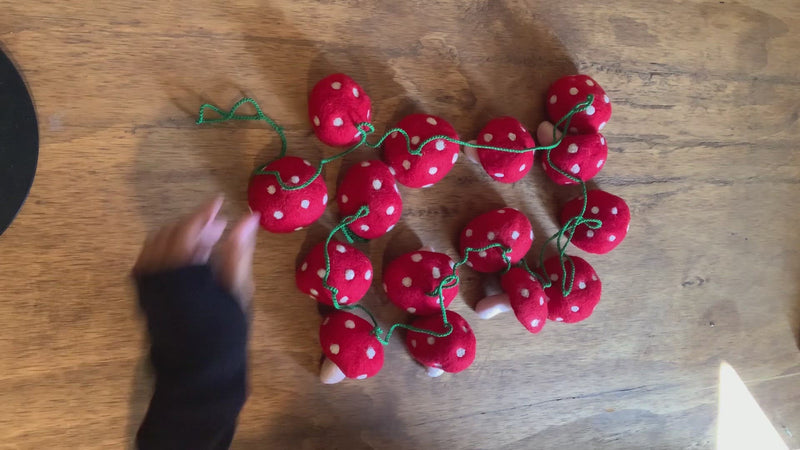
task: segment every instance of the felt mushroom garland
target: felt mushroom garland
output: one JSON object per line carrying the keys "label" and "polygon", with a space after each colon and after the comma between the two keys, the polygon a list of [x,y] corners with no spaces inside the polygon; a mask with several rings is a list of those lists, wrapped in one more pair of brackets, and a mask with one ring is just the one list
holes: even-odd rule
{"label": "felt mushroom garland", "polygon": [[[299,290],[336,310],[325,317],[320,328],[320,342],[325,358],[320,370],[323,383],[336,383],[347,378],[362,379],[377,375],[383,363],[385,346],[397,328],[407,329],[406,342],[410,354],[433,376],[465,370],[475,359],[475,336],[465,318],[447,308],[458,293],[460,265],[468,264],[478,272],[503,272],[501,282],[503,293],[481,300],[476,307],[479,317],[487,318],[509,309],[530,333],[540,333],[545,321],[578,322],[589,317],[600,300],[601,281],[588,261],[565,254],[570,243],[591,253],[607,253],[623,240],[629,228],[630,212],[623,199],[599,190],[587,191],[585,183],[604,167],[609,148],[600,132],[611,116],[611,104],[605,92],[590,76],[578,75],[561,78],[549,88],[546,101],[548,115],[555,121],[552,144],[538,147],[524,125],[512,117],[500,117],[489,121],[473,143],[461,142],[454,128],[441,117],[424,114],[409,115],[371,144],[366,138],[376,130],[370,122],[371,104],[369,96],[353,79],[343,74],[333,74],[319,81],[310,92],[308,113],[315,135],[326,145],[349,148],[316,164],[286,154],[286,140],[281,128],[263,113],[254,99],[242,99],[228,113],[210,105],[202,105],[197,123],[211,123],[229,120],[264,120],[280,135],[282,145],[279,157],[254,171],[248,190],[250,208],[261,212],[262,227],[274,233],[297,231],[319,219],[328,203],[328,191],[321,176],[324,165],[363,147],[382,150],[383,161],[363,161],[352,166],[343,177],[335,195],[342,219],[323,242],[313,247],[297,268],[296,279]],[[496,181],[510,184],[523,179],[533,166],[534,152],[545,152],[543,171],[558,184],[579,184],[584,194],[564,205],[560,217],[562,228],[545,243],[540,256],[538,273],[527,266],[524,258],[534,239],[531,223],[519,210],[505,207],[476,216],[462,231],[459,246],[462,258],[455,262],[447,255],[423,249],[400,256],[385,267],[383,281],[388,299],[407,312],[418,316],[409,324],[393,324],[385,334],[370,311],[359,302],[371,286],[373,268],[367,256],[351,244],[360,239],[374,239],[392,230],[401,217],[403,205],[396,182],[412,188],[429,187],[443,179],[457,161],[460,147]],[[251,103],[257,112],[252,116],[236,114],[237,107]],[[544,248],[554,240],[558,255],[544,261]],[[203,115],[207,108],[221,114],[219,119],[208,119]],[[349,244],[332,239],[340,230]],[[364,312],[370,320],[355,315],[356,310]]]}

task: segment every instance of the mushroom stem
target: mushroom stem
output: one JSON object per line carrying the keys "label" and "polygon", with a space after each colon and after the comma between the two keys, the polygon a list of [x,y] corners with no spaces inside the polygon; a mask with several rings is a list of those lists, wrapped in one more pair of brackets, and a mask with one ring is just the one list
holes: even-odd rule
{"label": "mushroom stem", "polygon": [[444,372],[444,370],[440,368],[431,367],[427,367],[426,370],[427,375],[431,377],[437,377],[441,376]]}
{"label": "mushroom stem", "polygon": [[489,319],[501,313],[507,312],[511,310],[509,295],[505,294],[498,294],[496,295],[488,296],[479,301],[476,305],[476,312],[481,319]]}
{"label": "mushroom stem", "polygon": [[345,374],[340,370],[338,366],[329,359],[325,358],[322,364],[320,372],[320,379],[322,383],[327,384],[335,384],[340,382],[346,378]]}
{"label": "mushroom stem", "polygon": [[[478,164],[481,163],[476,148],[471,146],[463,146],[464,153],[471,162]],[[477,142],[473,140],[468,142],[471,144],[475,144]]]}

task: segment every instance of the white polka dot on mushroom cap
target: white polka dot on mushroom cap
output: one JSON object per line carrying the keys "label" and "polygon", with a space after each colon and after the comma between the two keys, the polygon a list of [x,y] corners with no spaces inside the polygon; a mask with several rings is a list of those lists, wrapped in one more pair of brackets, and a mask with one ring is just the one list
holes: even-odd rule
{"label": "white polka dot on mushroom cap", "polygon": [[552,274],[551,273],[550,278],[552,281],[557,281],[559,278],[558,274]]}
{"label": "white polka dot on mushroom cap", "polygon": [[396,170],[392,167],[390,165],[389,170],[389,171],[393,176],[396,175]]}
{"label": "white polka dot on mushroom cap", "polygon": [[433,267],[432,270],[432,277],[435,279],[439,279],[441,276],[440,269],[437,267]]}
{"label": "white polka dot on mushroom cap", "polygon": [[301,271],[306,271],[308,267],[308,263],[306,262],[304,262],[301,266]]}
{"label": "white polka dot on mushroom cap", "polygon": [[492,134],[488,133],[485,133],[483,136],[484,140],[487,142],[491,142],[492,138],[493,138]]}
{"label": "white polka dot on mushroom cap", "polygon": [[368,280],[371,278],[372,274],[371,270],[367,270],[364,275],[364,277],[367,281]]}
{"label": "white polka dot on mushroom cap", "polygon": [[561,322],[561,321],[565,320],[561,317],[557,317],[556,320],[557,321]]}
{"label": "white polka dot on mushroom cap", "polygon": [[290,179],[291,182],[296,184],[299,183],[300,179],[299,176],[292,176]]}
{"label": "white polka dot on mushroom cap", "polygon": [[411,342],[412,347],[416,348],[417,347],[417,343],[416,340],[412,339]]}
{"label": "white polka dot on mushroom cap", "polygon": [[520,235],[521,234],[517,231],[513,231],[511,235],[511,238],[514,240],[518,239]]}
{"label": "white polka dot on mushroom cap", "polygon": [[339,353],[340,349],[340,348],[338,344],[331,344],[329,348],[331,353],[334,354],[334,355]]}
{"label": "white polka dot on mushroom cap", "polygon": [[580,167],[576,162],[570,169],[570,171],[574,174],[576,174],[580,172]]}
{"label": "white polka dot on mushroom cap", "polygon": [[343,125],[343,119],[339,117],[337,117],[333,119],[333,125],[338,127]]}
{"label": "white polka dot on mushroom cap", "polygon": [[464,325],[462,325],[462,329],[464,333],[468,333],[468,328]]}
{"label": "white polka dot on mushroom cap", "polygon": [[604,161],[603,159],[599,159],[597,163],[597,167],[599,168],[603,165]]}
{"label": "white polka dot on mushroom cap", "polygon": [[614,215],[618,214],[618,211],[617,207],[612,207],[611,212]]}
{"label": "white polka dot on mushroom cap", "polygon": [[606,95],[604,95],[604,101],[605,103],[609,103],[610,101],[609,97]]}
{"label": "white polka dot on mushroom cap", "polygon": [[597,281],[597,279],[596,274],[592,274],[592,277],[591,277],[593,281]]}
{"label": "white polka dot on mushroom cap", "polygon": [[599,207],[595,206],[591,208],[591,212],[594,214],[598,214],[599,212]]}
{"label": "white polka dot on mushroom cap", "polygon": [[371,228],[368,225],[364,224],[363,223],[360,227],[361,230],[363,231],[367,231]]}
{"label": "white polka dot on mushroom cap", "polygon": [[356,328],[355,327],[355,322],[352,320],[348,320],[350,319],[346,320],[344,324],[345,328],[352,329]]}
{"label": "white polka dot on mushroom cap", "polygon": [[505,214],[506,212],[506,210],[505,209],[504,209],[497,210],[497,213],[500,214]]}
{"label": "white polka dot on mushroom cap", "polygon": [[599,124],[598,129],[598,130],[602,130],[606,125],[606,122],[603,122]]}
{"label": "white polka dot on mushroom cap", "polygon": [[368,167],[372,164],[368,161],[364,161],[360,163],[361,168],[362,167]]}
{"label": "white polka dot on mushroom cap", "polygon": [[573,143],[569,145],[567,149],[568,153],[577,153],[579,148],[578,147],[576,144]]}
{"label": "white polka dot on mushroom cap", "polygon": [[375,190],[380,190],[382,186],[382,182],[380,180],[376,179],[374,181],[373,179],[372,185]]}
{"label": "white polka dot on mushroom cap", "polygon": [[339,253],[344,253],[346,252],[346,248],[343,246],[345,245],[337,244],[335,248]]}
{"label": "white polka dot on mushroom cap", "polygon": [[445,145],[444,141],[440,140],[438,140],[435,142],[435,146],[436,150],[440,151],[444,150],[445,146]]}
{"label": "white polka dot on mushroom cap", "polygon": [[529,238],[532,240],[533,240],[534,234],[533,235],[533,230],[530,230],[529,234]]}
{"label": "white polka dot on mushroom cap", "polygon": [[578,284],[579,289],[585,289],[586,287],[586,283],[582,281]]}
{"label": "white polka dot on mushroom cap", "polygon": [[414,136],[410,138],[412,139],[410,140],[412,145],[417,145],[420,141],[420,137],[418,136]]}
{"label": "white polka dot on mushroom cap", "polygon": [[358,89],[354,87],[352,90],[354,97],[358,98],[360,94],[359,93]]}
{"label": "white polka dot on mushroom cap", "polygon": [[310,289],[309,290],[310,294],[314,296],[318,296],[319,294],[319,293],[316,289],[312,288]]}
{"label": "white polka dot on mushroom cap", "polygon": [[423,258],[421,254],[417,253],[415,253],[411,255],[411,260],[414,262],[418,262],[422,261]]}
{"label": "white polka dot on mushroom cap", "polygon": [[616,240],[616,236],[615,235],[611,235],[608,237],[608,241],[613,242]]}
{"label": "white polka dot on mushroom cap", "polygon": [[574,87],[573,87],[569,89],[569,93],[572,95],[577,95],[578,93],[578,89]]}
{"label": "white polka dot on mushroom cap", "polygon": [[497,172],[499,173],[493,173],[494,177],[499,178],[503,178],[505,174]]}
{"label": "white polka dot on mushroom cap", "polygon": [[571,306],[570,310],[573,312],[578,312],[580,308],[577,306]]}
{"label": "white polka dot on mushroom cap", "polygon": [[431,184],[427,184],[422,186],[422,188],[428,188],[433,186],[432,182]]}
{"label": "white polka dot on mushroom cap", "polygon": [[590,79],[586,79],[586,84],[589,86],[594,86],[595,83]]}
{"label": "white polka dot on mushroom cap", "polygon": [[466,350],[463,348],[458,348],[456,352],[457,357],[461,358],[462,357],[466,354]]}
{"label": "white polka dot on mushroom cap", "polygon": [[438,168],[436,167],[430,167],[428,171],[429,174],[432,175],[436,174],[438,172]]}
{"label": "white polka dot on mushroom cap", "polygon": [[401,281],[402,285],[408,288],[412,286],[412,279],[409,277],[404,277]]}
{"label": "white polka dot on mushroom cap", "polygon": [[348,296],[344,296],[339,299],[338,302],[342,304],[346,304],[349,300],[349,298]]}
{"label": "white polka dot on mushroom cap", "polygon": [[455,164],[457,162],[459,155],[458,153],[454,153],[452,159],[452,163]]}
{"label": "white polka dot on mushroom cap", "polygon": [[305,199],[301,201],[301,208],[306,209],[310,206],[310,201],[306,199]]}
{"label": "white polka dot on mushroom cap", "polygon": [[516,140],[516,134],[514,133],[509,132],[508,135],[509,140],[513,141],[512,142]]}
{"label": "white polka dot on mushroom cap", "polygon": [[412,307],[408,307],[406,310],[407,312],[412,314],[416,313],[416,308]]}
{"label": "white polka dot on mushroom cap", "polygon": [[369,359],[373,359],[375,357],[376,353],[376,352],[373,347],[371,347],[371,346],[367,348],[366,353],[366,354]]}
{"label": "white polka dot on mushroom cap", "polygon": [[536,327],[538,327],[540,322],[539,319],[533,319],[531,322],[531,326],[535,328]]}
{"label": "white polka dot on mushroom cap", "polygon": [[527,168],[526,164],[522,164],[519,168],[519,171],[522,172]]}
{"label": "white polka dot on mushroom cap", "polygon": [[321,122],[318,116],[314,116],[313,118],[313,122],[315,126],[319,126]]}
{"label": "white polka dot on mushroom cap", "polygon": [[325,317],[325,318],[322,323],[323,326],[328,324],[330,321],[330,316],[329,316]]}
{"label": "white polka dot on mushroom cap", "polygon": [[433,117],[428,117],[426,120],[427,123],[431,125],[437,125],[437,122],[435,118]]}
{"label": "white polka dot on mushroom cap", "polygon": [[328,200],[328,196],[329,195],[325,194],[322,199],[322,201],[323,205],[327,204]]}
{"label": "white polka dot on mushroom cap", "polygon": [[367,374],[363,374],[358,376],[357,375],[356,379],[361,380],[365,379],[369,376]]}
{"label": "white polka dot on mushroom cap", "polygon": [[402,166],[405,170],[409,170],[411,166],[411,164],[409,160],[405,160],[402,162]]}
{"label": "white polka dot on mushroom cap", "polygon": [[594,232],[593,230],[589,230],[586,232],[586,236],[590,238],[592,238],[594,236]]}
{"label": "white polka dot on mushroom cap", "polygon": [[540,306],[544,305],[544,297],[541,297],[540,295],[539,300],[539,304]]}
{"label": "white polka dot on mushroom cap", "polygon": [[283,218],[284,216],[283,212],[279,211],[275,211],[273,214],[273,216],[274,218],[279,220]]}
{"label": "white polka dot on mushroom cap", "polygon": [[550,102],[550,104],[555,104],[557,101],[557,97],[556,95],[552,95],[549,100]]}
{"label": "white polka dot on mushroom cap", "polygon": [[473,233],[472,229],[467,229],[465,233],[465,234],[467,237],[471,237],[473,234]]}
{"label": "white polka dot on mushroom cap", "polygon": [[326,274],[326,270],[322,268],[320,269],[318,269],[317,272],[316,272],[319,277],[320,278],[324,278],[325,274]]}
{"label": "white polka dot on mushroom cap", "polygon": [[487,233],[487,238],[490,240],[494,240],[496,236],[495,233],[490,231],[490,232]]}
{"label": "white polka dot on mushroom cap", "polygon": [[275,194],[276,190],[275,186],[274,185],[270,185],[269,187],[268,185],[267,192],[270,194]]}
{"label": "white polka dot on mushroom cap", "polygon": [[593,105],[589,105],[585,111],[584,111],[586,115],[591,116],[592,114],[593,116],[596,111],[594,106]]}
{"label": "white polka dot on mushroom cap", "polygon": [[342,86],[343,85],[339,82],[333,82],[331,85],[331,87],[335,90],[339,90]]}
{"label": "white polka dot on mushroom cap", "polygon": [[433,345],[435,342],[435,338],[433,336],[429,336],[428,338],[427,336],[427,342],[429,345]]}
{"label": "white polka dot on mushroom cap", "polygon": [[355,277],[355,272],[351,269],[347,269],[345,272],[345,279],[349,281],[354,279]]}
{"label": "white polka dot on mushroom cap", "polygon": [[529,298],[530,295],[530,291],[528,289],[524,288],[520,290],[520,295],[524,298]]}
{"label": "white polka dot on mushroom cap", "polygon": [[342,203],[347,203],[349,201],[349,197],[347,195],[343,194],[342,193],[341,199]]}
{"label": "white polka dot on mushroom cap", "polygon": [[386,214],[389,215],[393,215],[395,211],[395,207],[393,206],[389,206],[386,210]]}
{"label": "white polka dot on mushroom cap", "polygon": [[487,256],[487,252],[485,251],[480,251],[478,255],[479,255],[479,257],[485,258]]}

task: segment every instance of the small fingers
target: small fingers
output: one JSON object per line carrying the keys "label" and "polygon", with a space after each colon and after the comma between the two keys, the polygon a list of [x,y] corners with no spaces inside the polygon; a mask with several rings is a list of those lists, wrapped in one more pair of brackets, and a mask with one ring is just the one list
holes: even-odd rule
{"label": "small fingers", "polygon": [[250,213],[238,222],[232,229],[230,234],[224,242],[220,251],[217,268],[221,283],[243,302],[245,308],[253,291],[252,265],[260,216],[260,213]]}
{"label": "small fingers", "polygon": [[555,129],[554,125],[547,121],[543,121],[545,122],[540,123],[537,129],[537,138],[539,145],[546,146],[550,146],[554,141],[553,136],[554,128],[556,133],[556,139],[560,138],[562,134],[559,130]]}

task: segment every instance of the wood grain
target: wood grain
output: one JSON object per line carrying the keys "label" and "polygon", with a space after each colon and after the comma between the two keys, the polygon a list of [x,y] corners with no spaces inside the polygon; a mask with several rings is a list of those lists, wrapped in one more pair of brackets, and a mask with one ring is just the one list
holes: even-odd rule
{"label": "wood grain", "polygon": [[[244,95],[253,96],[288,132],[292,153],[315,161],[333,153],[310,134],[305,108],[308,89],[323,75],[340,70],[353,76],[372,96],[378,132],[413,110],[444,115],[469,140],[490,117],[509,113],[533,128],[543,117],[543,92],[556,77],[580,71],[596,78],[608,92],[616,109],[606,132],[612,155],[594,184],[627,199],[634,221],[626,241],[610,255],[587,257],[602,277],[605,297],[590,320],[572,327],[549,324],[539,336],[528,335],[510,316],[479,322],[471,309],[489,280],[467,270],[455,308],[473,324],[479,341],[477,360],[468,372],[431,380],[409,359],[399,341],[391,342],[382,374],[371,380],[324,387],[316,381],[318,309],[294,289],[293,272],[298,253],[319,241],[337,218],[333,207],[310,231],[284,236],[261,234],[254,268],[258,287],[252,328],[250,398],[242,414],[234,448],[713,448],[719,364],[727,360],[741,375],[789,447],[800,447],[800,315],[799,154],[800,72],[796,60],[800,37],[800,2],[622,0],[603,6],[587,0],[556,2],[467,0],[382,2],[368,0],[191,2],[102,2],[0,2],[0,45],[22,69],[38,109],[41,135],[40,166],[30,197],[14,225],[0,239],[0,448],[118,448],[128,444],[147,403],[151,381],[145,361],[146,342],[127,273],[146,233],[220,190],[229,197],[224,212],[232,217],[246,211],[245,188],[250,170],[276,153],[278,141],[265,127],[255,123],[197,127],[192,123],[201,102],[228,106]],[[424,191],[403,190],[405,214],[396,232],[363,246],[379,271],[388,258],[425,243],[453,255],[456,232],[477,212],[508,203],[531,216],[539,242],[556,229],[555,212],[576,190],[556,188],[538,171],[514,186],[498,185],[464,158],[440,185]],[[375,288],[365,301],[385,321],[405,319]],[[363,152],[326,168],[325,179],[333,193],[340,168],[372,156]]]}

